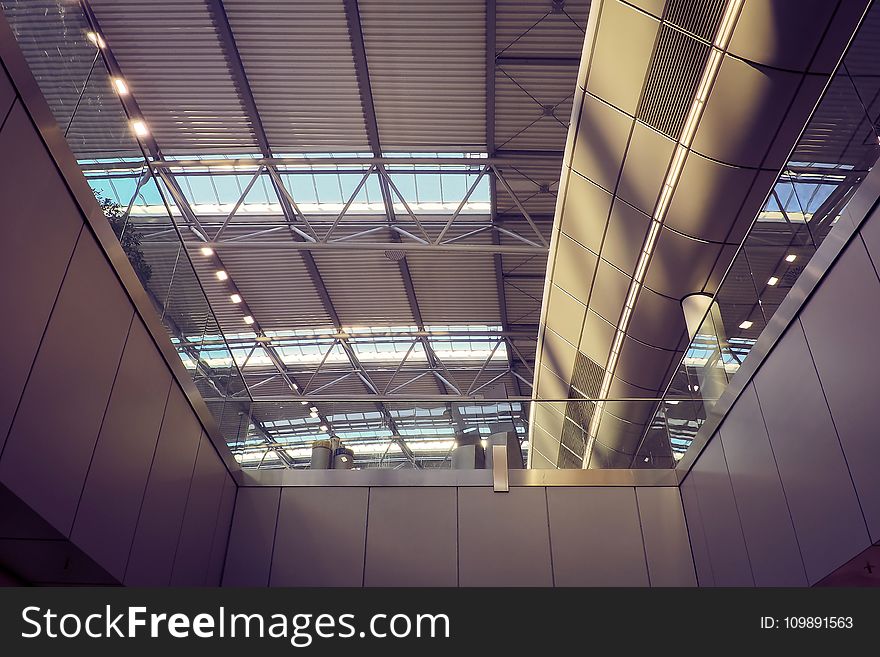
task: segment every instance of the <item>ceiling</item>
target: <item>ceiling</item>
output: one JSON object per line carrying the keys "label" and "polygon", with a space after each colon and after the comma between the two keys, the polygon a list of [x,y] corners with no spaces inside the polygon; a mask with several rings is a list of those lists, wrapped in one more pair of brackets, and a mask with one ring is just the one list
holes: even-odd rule
{"label": "ceiling", "polygon": [[[50,2],[8,0],[1,3],[39,83],[94,189],[118,205],[136,233],[151,274],[145,286],[234,451],[245,465],[304,466],[312,439],[336,435],[353,447],[360,466],[447,467],[453,438],[464,432],[513,427],[525,441],[548,243],[589,3],[585,0],[404,2],[383,0],[329,0],[295,3],[255,0]],[[116,95],[110,76],[124,79],[128,95]],[[130,122],[141,120],[146,134],[135,140]],[[85,34],[99,33],[106,47],[98,50]]]}
{"label": "ceiling", "polygon": [[[713,295],[771,189],[869,3],[780,1],[775,3],[705,2],[698,12],[692,3],[597,0],[592,6],[567,147],[552,243],[537,357],[536,392],[537,399],[599,399],[595,402],[533,404],[531,467],[631,467],[657,405],[679,364],[689,343],[680,300],[693,293]],[[813,123],[815,150],[827,149],[828,131]],[[623,55],[618,44],[625,38],[633,45]],[[845,124],[838,129],[849,138],[853,130]],[[808,163],[810,141],[801,141]]]}

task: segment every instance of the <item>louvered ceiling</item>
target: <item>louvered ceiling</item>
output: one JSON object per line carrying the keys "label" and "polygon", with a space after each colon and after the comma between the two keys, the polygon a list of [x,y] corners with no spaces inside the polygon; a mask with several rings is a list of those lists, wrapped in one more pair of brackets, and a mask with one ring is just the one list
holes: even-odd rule
{"label": "louvered ceiling", "polygon": [[[689,134],[685,126],[705,70],[710,70],[710,44],[715,40],[729,3],[718,0],[625,3],[618,0],[596,0],[592,5],[575,103],[575,121],[570,127],[541,319],[536,388],[538,399],[594,395],[597,371],[604,383],[599,390],[609,398],[654,398],[661,395],[688,341],[679,299],[694,292],[713,293],[796,141],[868,3],[789,0],[744,3],[726,51],[711,70],[714,78],[694,132]],[[645,401],[608,403],[598,418],[553,404],[534,405],[532,420],[532,467],[629,467],[654,407]],[[681,168],[672,159],[679,142],[687,148]],[[672,197],[661,196],[661,186],[672,180]],[[661,224],[655,240],[649,230],[653,221]],[[625,311],[627,299],[636,299],[632,310]],[[840,129],[852,136],[852,125]]]}

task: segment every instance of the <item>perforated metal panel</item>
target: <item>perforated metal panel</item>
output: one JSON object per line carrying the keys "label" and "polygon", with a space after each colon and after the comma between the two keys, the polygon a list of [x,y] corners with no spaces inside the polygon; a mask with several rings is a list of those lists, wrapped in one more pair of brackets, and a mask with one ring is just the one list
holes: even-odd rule
{"label": "perforated metal panel", "polygon": [[668,0],[665,6],[663,19],[701,38],[711,41],[714,37],[725,10],[726,0],[704,0],[697,2],[690,0]]}
{"label": "perforated metal panel", "polygon": [[648,74],[637,118],[674,139],[679,137],[699,82],[701,73],[709,56],[710,47],[703,43],[674,28],[664,25],[660,29],[657,47]]}

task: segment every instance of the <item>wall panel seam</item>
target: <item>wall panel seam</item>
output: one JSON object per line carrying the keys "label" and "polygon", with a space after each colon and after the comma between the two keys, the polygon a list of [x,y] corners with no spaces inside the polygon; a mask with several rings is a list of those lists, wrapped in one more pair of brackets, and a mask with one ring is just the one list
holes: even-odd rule
{"label": "wall panel seam", "polygon": [[551,585],[555,588],[556,586],[554,560],[553,559],[553,547],[551,526],[550,519],[548,488],[543,486],[545,500],[545,504],[547,519],[548,540],[550,569],[551,575]]}
{"label": "wall panel seam", "polygon": [[648,582],[648,586],[652,587],[652,581],[644,533],[644,530],[642,524],[641,513],[639,501],[638,490],[636,487],[632,487],[633,499],[636,510],[641,539],[643,558],[644,558],[646,571]]}
{"label": "wall panel seam", "polygon": [[267,586],[271,584],[272,578],[272,573],[274,565],[275,548],[277,539],[277,532],[280,521],[280,510],[284,489],[283,487],[278,487],[278,500],[276,505],[275,522],[273,530],[272,544],[269,556],[269,564],[267,580]]}
{"label": "wall panel seam", "polygon": [[140,495],[140,502],[134,526],[134,531],[130,542],[123,572],[122,581],[124,582],[127,576],[131,555],[137,535],[137,530],[140,524],[141,517],[148,487],[155,463],[155,457],[158,450],[159,440],[161,436],[171,394],[173,379],[169,381],[169,384],[162,416],[156,438],[149,468],[143,489]]}
{"label": "wall panel seam", "polygon": [[809,576],[807,572],[802,548],[801,547],[797,529],[791,510],[784,482],[779,471],[778,462],[770,435],[769,429],[766,423],[757,386],[751,384],[757,400],[759,413],[766,433],[768,437],[768,443],[776,470],[791,525],[798,551],[806,583],[809,585]]}
{"label": "wall panel seam", "polygon": [[808,353],[810,357],[810,363],[816,375],[820,390],[831,421],[835,436],[837,439],[852,488],[853,493],[856,499],[865,527],[870,544],[872,542],[870,530],[858,491],[848,461],[847,455],[838,431],[832,410],[827,398],[822,380],[815,362],[807,335],[799,314],[796,320],[798,326],[803,334]]}
{"label": "wall panel seam", "polygon": [[372,486],[367,488],[367,498],[364,531],[364,550],[362,572],[362,588],[365,587],[366,570],[367,560],[367,546],[369,531],[368,529],[369,525],[369,521],[370,505]]}
{"label": "wall panel seam", "polygon": [[8,439],[13,427],[20,408],[21,402],[23,398],[32,374],[34,365],[38,356],[47,332],[49,325],[54,314],[63,284],[68,274],[71,263],[83,231],[82,225],[78,233],[66,265],[53,301],[52,305],[30,364],[27,375],[24,380],[15,409],[10,419],[8,428],[6,434],[3,438],[3,444],[0,450],[0,460],[2,460],[3,453],[8,445]]}
{"label": "wall panel seam", "polygon": [[746,537],[741,514],[738,504],[736,493],[727,460],[723,442],[723,435],[719,429],[718,435],[722,458],[727,476],[727,481],[730,488],[740,532],[742,538],[753,586],[756,586],[756,582],[752,562],[752,558],[749,550],[748,541]]}
{"label": "wall panel seam", "polygon": [[184,505],[177,536],[174,553],[171,564],[171,571],[169,574],[169,586],[173,578],[178,554],[184,526],[186,519],[186,512],[189,505],[194,480],[200,452],[201,452],[203,440],[205,437],[203,430],[200,433],[196,453],[193,461],[193,465],[187,490],[186,501]]}
{"label": "wall panel seam", "polygon": [[112,384],[111,384],[98,429],[93,442],[88,466],[85,473],[80,490],[79,496],[70,526],[66,534],[69,539],[72,536],[80,508],[81,502],[93,463],[95,451],[97,450],[97,444],[100,437],[113,396],[113,392],[121,366],[125,356],[125,349],[131,334],[134,318],[134,311],[132,307],[129,326],[115,370]]}

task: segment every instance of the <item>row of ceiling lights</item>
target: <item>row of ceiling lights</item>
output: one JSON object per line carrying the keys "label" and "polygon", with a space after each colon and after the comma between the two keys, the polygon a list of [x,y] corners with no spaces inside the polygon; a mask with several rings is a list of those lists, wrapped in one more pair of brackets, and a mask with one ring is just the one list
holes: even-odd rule
{"label": "row of ceiling lights", "polygon": [[[766,284],[771,287],[776,286],[779,282],[780,278],[776,276],[771,276],[768,280]],[[753,322],[749,320],[745,320],[739,324],[739,328],[745,330],[749,329],[753,326]],[[785,257],[785,262],[789,263],[793,263],[798,257],[794,254],[790,254]]]}
{"label": "row of ceiling lights", "polygon": [[[140,118],[130,119],[130,127],[137,138],[143,139],[149,136],[150,132],[146,122]],[[121,77],[112,77],[112,84],[120,98],[130,95],[130,89],[127,82]],[[102,50],[107,48],[106,42],[100,35],[93,31],[88,31],[86,35],[87,39],[98,48]],[[247,307],[240,293],[236,290],[230,294],[230,303]],[[223,269],[216,269],[215,274],[216,278],[222,282],[229,281],[229,274]],[[204,246],[199,250],[204,257],[212,257],[216,254],[211,247]],[[309,406],[309,416],[318,420],[320,416],[317,406]],[[255,323],[254,317],[250,314],[244,314],[243,318],[244,324],[251,325]],[[327,423],[323,423],[319,427],[320,432],[329,433],[329,427]],[[299,391],[299,385],[292,381],[291,385],[294,391]],[[306,400],[301,400],[301,404],[306,406],[310,403]],[[229,285],[235,287],[230,280]]]}

